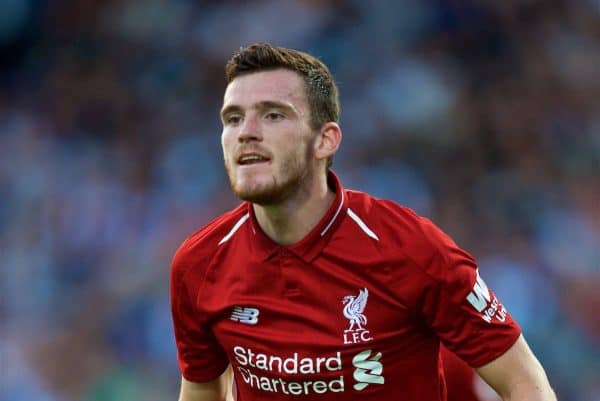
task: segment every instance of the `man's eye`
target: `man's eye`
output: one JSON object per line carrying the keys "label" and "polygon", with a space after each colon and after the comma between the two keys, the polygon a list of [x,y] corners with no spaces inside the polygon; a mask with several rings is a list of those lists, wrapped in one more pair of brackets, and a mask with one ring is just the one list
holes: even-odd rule
{"label": "man's eye", "polygon": [[284,119],[285,116],[283,114],[276,112],[270,112],[266,114],[266,118],[273,121],[280,121],[280,120]]}
{"label": "man's eye", "polygon": [[233,124],[233,125],[237,124],[241,122],[241,116],[237,115],[231,115],[227,117],[226,118],[225,120],[226,124]]}

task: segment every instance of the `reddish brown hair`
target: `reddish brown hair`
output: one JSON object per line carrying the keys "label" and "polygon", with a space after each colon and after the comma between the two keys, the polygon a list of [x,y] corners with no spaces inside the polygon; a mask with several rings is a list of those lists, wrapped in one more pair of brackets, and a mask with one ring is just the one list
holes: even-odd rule
{"label": "reddish brown hair", "polygon": [[339,122],[340,110],[338,89],[331,73],[326,65],[311,55],[296,50],[279,47],[264,43],[258,43],[242,48],[236,52],[227,63],[225,68],[226,80],[228,84],[240,75],[282,68],[297,72],[305,81],[306,93],[311,115],[311,126],[314,130],[318,130],[327,122]]}

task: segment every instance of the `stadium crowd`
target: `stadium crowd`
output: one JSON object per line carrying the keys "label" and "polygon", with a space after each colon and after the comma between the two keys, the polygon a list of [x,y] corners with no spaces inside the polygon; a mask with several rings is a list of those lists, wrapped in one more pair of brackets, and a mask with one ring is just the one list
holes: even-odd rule
{"label": "stadium crowd", "polygon": [[600,2],[596,0],[512,0],[489,2],[470,0],[267,0],[255,1],[159,0],[61,1],[11,0],[0,2],[0,401],[106,401],[175,399],[179,384],[168,297],[169,266],[174,251],[184,237],[238,201],[231,194],[223,168],[218,112],[224,87],[223,66],[230,54],[240,46],[260,40],[308,51],[329,64],[340,85],[344,142],[333,166],[345,185],[400,202],[431,218],[477,258],[483,276],[517,320],[547,372],[560,400],[600,401]]}

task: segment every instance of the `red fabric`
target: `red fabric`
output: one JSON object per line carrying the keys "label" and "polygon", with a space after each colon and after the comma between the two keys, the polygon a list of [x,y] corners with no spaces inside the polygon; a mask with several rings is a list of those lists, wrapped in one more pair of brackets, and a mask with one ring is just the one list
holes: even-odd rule
{"label": "red fabric", "polygon": [[471,367],[444,347],[441,347],[441,353],[447,390],[447,401],[481,401],[475,393],[475,379],[476,373]]}
{"label": "red fabric", "polygon": [[216,378],[230,361],[233,367],[239,400],[287,400],[293,395],[306,400],[367,400],[439,401],[445,399],[439,353],[440,340],[473,366],[483,365],[499,356],[517,340],[520,330],[490,291],[475,291],[475,302],[466,300],[476,285],[477,269],[472,258],[430,222],[391,202],[379,200],[360,192],[344,190],[332,173],[329,178],[337,196],[329,211],[316,228],[297,244],[286,247],[274,243],[260,230],[250,204],[243,204],[191,236],[176,253],[172,268],[172,307],[179,360],[183,376],[192,381],[201,382]]}

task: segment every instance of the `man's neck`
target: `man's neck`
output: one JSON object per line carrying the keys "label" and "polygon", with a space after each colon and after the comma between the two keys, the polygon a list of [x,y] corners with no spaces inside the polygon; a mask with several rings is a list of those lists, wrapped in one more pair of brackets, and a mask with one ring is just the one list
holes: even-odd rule
{"label": "man's neck", "polygon": [[303,239],[321,220],[335,199],[335,193],[327,186],[327,176],[322,176],[306,188],[299,189],[298,193],[281,204],[265,206],[253,204],[254,212],[259,225],[266,234],[274,241],[281,245],[291,245]]}

